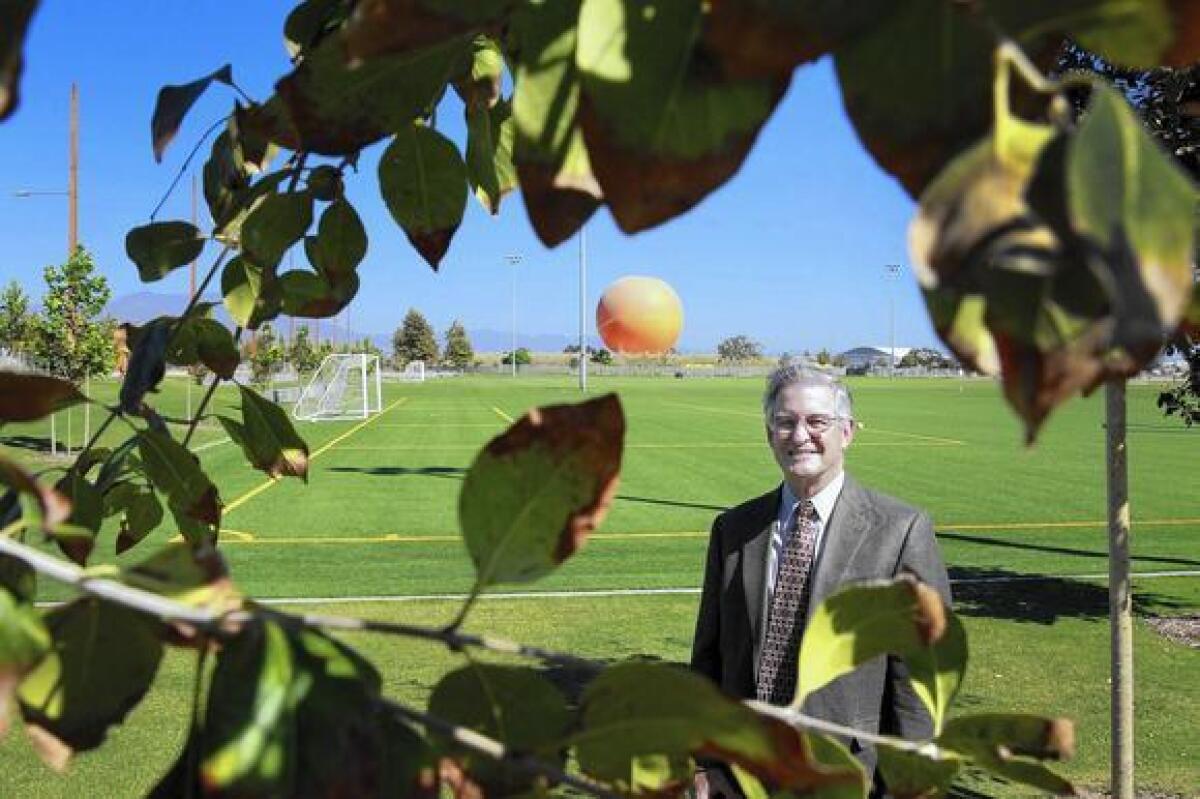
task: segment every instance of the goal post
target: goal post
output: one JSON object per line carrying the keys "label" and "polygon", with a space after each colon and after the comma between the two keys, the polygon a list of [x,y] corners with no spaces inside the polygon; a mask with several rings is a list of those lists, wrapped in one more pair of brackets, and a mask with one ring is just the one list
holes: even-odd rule
{"label": "goal post", "polygon": [[326,356],[302,392],[293,409],[292,416],[301,421],[322,421],[363,419],[382,410],[382,398],[380,358],[376,355],[339,353]]}

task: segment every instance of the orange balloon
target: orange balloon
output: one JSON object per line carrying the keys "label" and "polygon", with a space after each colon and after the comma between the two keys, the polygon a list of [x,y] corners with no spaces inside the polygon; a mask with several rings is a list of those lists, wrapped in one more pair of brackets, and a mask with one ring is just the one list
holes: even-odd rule
{"label": "orange balloon", "polygon": [[672,348],[678,340],[683,324],[682,304],[676,292],[665,282],[657,278],[641,276],[629,276],[617,280],[606,289],[599,302],[596,313],[598,331],[607,347],[615,352],[628,353],[662,353]]}

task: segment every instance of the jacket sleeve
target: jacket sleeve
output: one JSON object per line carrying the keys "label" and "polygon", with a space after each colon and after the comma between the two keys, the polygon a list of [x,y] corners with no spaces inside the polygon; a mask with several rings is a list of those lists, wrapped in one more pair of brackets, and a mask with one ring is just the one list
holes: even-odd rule
{"label": "jacket sleeve", "polygon": [[[928,712],[911,685],[908,669],[901,658],[889,656],[881,720],[882,732],[912,739],[927,739],[933,736],[933,724]],[[914,518],[908,531],[898,564],[896,573],[911,572],[938,592],[948,607],[951,602],[951,592],[948,575],[939,551],[929,516],[921,512]]]}
{"label": "jacket sleeve", "polygon": [[695,671],[705,675],[720,686],[722,676],[720,645],[720,614],[719,607],[723,566],[720,548],[720,534],[721,518],[717,517],[713,524],[708,545],[698,614],[694,636],[690,666]]}

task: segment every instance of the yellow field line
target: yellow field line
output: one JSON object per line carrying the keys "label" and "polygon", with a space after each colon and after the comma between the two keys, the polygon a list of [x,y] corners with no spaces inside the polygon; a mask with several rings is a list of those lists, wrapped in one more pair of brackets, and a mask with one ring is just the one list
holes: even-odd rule
{"label": "yellow field line", "polygon": [[508,424],[512,424],[516,421],[512,417],[497,407],[493,406],[492,409],[501,419],[505,420]]}
{"label": "yellow field line", "polygon": [[[443,543],[460,541],[462,536],[455,534],[408,535],[390,534],[372,536],[258,537],[248,532],[222,528],[223,545],[287,545],[310,544],[387,543]],[[1103,528],[1107,524],[1102,521],[1071,521],[1067,522],[1045,522],[989,524],[940,524],[936,527],[942,532],[969,530],[1084,528]],[[708,538],[709,531],[667,531],[663,532],[599,533],[590,536],[589,541],[648,539]],[[1200,524],[1200,518],[1156,519],[1134,522],[1133,527],[1168,527]]]}
{"label": "yellow field line", "polygon": [[904,432],[886,429],[873,426],[868,427],[864,425],[863,429],[872,432],[876,432],[920,440],[949,445],[965,445],[965,442],[959,440]]}
{"label": "yellow field line", "polygon": [[[398,406],[408,401],[408,397],[401,397],[391,404],[380,413],[363,421],[325,444],[315,452],[311,454],[309,460],[314,460],[334,446],[378,419]],[[269,478],[268,480],[238,497],[224,507],[223,514],[227,515],[235,509],[279,482],[281,478]]]}
{"label": "yellow field line", "polygon": [[[485,423],[438,423],[440,428],[471,427],[490,428],[494,429],[497,425],[493,422]],[[389,428],[424,428],[429,426],[430,422],[424,422],[420,423],[390,423],[377,425],[378,427]]]}

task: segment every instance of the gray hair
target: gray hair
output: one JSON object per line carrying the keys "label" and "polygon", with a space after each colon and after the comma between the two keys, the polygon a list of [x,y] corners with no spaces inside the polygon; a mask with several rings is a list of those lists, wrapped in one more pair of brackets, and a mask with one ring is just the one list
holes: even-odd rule
{"label": "gray hair", "polygon": [[827,388],[833,393],[835,413],[840,418],[853,419],[853,402],[849,390],[842,382],[832,375],[814,368],[806,362],[799,359],[787,359],[768,374],[763,399],[763,411],[768,422],[772,418],[779,393],[787,386],[794,385],[812,386]]}

